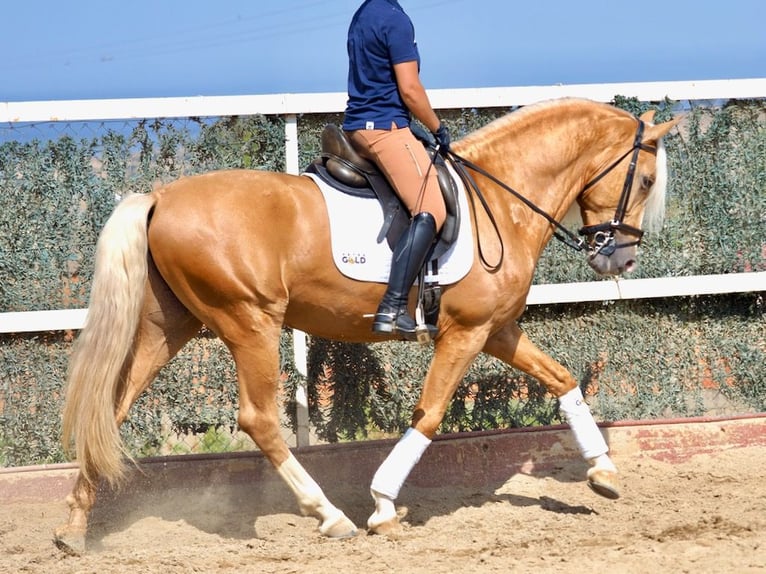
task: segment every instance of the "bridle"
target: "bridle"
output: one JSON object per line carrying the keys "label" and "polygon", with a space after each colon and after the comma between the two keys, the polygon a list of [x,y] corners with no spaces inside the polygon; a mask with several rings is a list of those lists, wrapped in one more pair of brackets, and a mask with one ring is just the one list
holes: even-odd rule
{"label": "bridle", "polygon": [[[511,187],[502,182],[482,168],[449,150],[446,155],[452,159],[454,167],[468,189],[473,189],[500,238],[499,231],[490,209],[479,188],[469,170],[480,174],[513,195],[533,211],[547,220],[554,228],[553,234],[561,242],[577,251],[586,251],[592,256],[602,254],[609,257],[616,249],[639,245],[644,232],[640,229],[629,225],[623,222],[627,209],[633,184],[639,154],[642,150],[656,155],[657,147],[642,143],[645,124],[640,118],[632,147],[628,150],[585,185],[579,195],[593,187],[621,163],[628,155],[632,154],[622,191],[613,219],[607,222],[580,228],[578,232],[580,238],[562,225],[551,216]],[[502,262],[504,251],[501,239],[501,250],[500,259],[496,265],[487,262],[479,244],[479,253],[484,264],[491,269],[498,269]],[[617,231],[634,236],[636,240],[624,243],[617,243],[614,235]]]}
{"label": "bridle", "polygon": [[[601,173],[585,185],[581,193],[585,192],[604,177],[621,162],[628,154],[632,154],[622,192],[613,219],[609,222],[583,227],[577,232],[582,236],[591,237],[589,244],[589,252],[593,255],[601,254],[610,256],[616,249],[640,245],[644,231],[623,222],[629,201],[639,154],[641,150],[657,155],[657,147],[642,143],[642,139],[645,125],[642,120],[638,120],[638,125],[633,147],[621,156]],[[635,237],[634,241],[616,244],[615,231],[619,231]]]}

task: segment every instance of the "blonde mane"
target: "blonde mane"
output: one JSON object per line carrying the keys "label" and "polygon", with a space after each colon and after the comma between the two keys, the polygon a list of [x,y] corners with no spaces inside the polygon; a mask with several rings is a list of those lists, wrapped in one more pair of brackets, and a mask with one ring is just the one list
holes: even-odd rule
{"label": "blonde mane", "polygon": [[644,230],[650,232],[659,232],[663,224],[665,213],[666,194],[668,177],[667,162],[667,156],[663,141],[661,138],[657,143],[656,164],[656,173],[655,182],[650,191],[645,207],[643,222]]}
{"label": "blonde mane", "polygon": [[536,116],[541,112],[557,110],[561,108],[572,108],[585,106],[599,108],[612,114],[616,111],[632,117],[630,113],[607,104],[582,98],[566,97],[557,99],[547,100],[524,106],[494,120],[464,137],[460,141],[460,145],[470,147],[481,141],[491,137],[494,133],[507,130],[511,126],[520,125],[526,122],[536,121]]}

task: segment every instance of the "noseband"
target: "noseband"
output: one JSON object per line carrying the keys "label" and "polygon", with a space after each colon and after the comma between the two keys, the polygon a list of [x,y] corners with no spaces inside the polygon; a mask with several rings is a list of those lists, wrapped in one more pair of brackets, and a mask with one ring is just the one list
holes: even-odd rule
{"label": "noseband", "polygon": [[[634,179],[639,152],[642,150],[656,155],[658,148],[641,143],[645,125],[642,120],[638,120],[638,126],[633,146],[602,172],[584,186],[582,193],[592,187],[616,167],[626,157],[632,153],[631,159],[624,183],[623,188],[613,219],[610,221],[594,225],[582,227],[578,233],[582,236],[590,238],[588,249],[592,256],[601,254],[607,256],[612,255],[616,249],[640,245],[644,231],[623,222],[627,208]],[[636,240],[623,243],[616,243],[615,233],[618,231],[634,236]]]}

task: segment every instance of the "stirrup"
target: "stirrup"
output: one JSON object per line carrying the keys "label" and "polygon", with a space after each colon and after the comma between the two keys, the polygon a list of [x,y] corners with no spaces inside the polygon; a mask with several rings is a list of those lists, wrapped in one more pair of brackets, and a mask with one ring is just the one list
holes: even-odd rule
{"label": "stirrup", "polygon": [[419,304],[416,308],[415,317],[416,317],[415,321],[416,325],[415,329],[416,339],[418,343],[424,346],[429,344],[434,339],[438,333],[438,327],[426,323],[424,318],[423,307]]}

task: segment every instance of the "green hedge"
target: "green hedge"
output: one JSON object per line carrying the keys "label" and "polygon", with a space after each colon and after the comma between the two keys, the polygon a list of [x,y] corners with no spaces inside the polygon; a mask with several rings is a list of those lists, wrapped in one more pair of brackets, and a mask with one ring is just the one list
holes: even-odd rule
{"label": "green hedge", "polygon": [[[86,307],[96,237],[118,198],[128,190],[144,190],[182,175],[229,167],[284,170],[284,122],[278,117],[251,116],[214,119],[158,120],[0,127],[0,264],[0,312]],[[717,392],[743,412],[766,411],[764,381],[764,306],[762,293],[738,295],[530,307],[521,322],[530,337],[573,372],[592,398],[597,417],[608,420],[698,415],[705,411],[706,392]],[[732,101],[716,105],[664,102],[654,104],[661,117],[684,108],[687,116],[680,129],[666,139],[671,172],[666,225],[660,234],[645,237],[637,278],[766,270],[766,127],[764,101]],[[405,344],[351,345],[313,339],[310,348],[310,399],[313,428],[322,440],[335,441],[400,432],[407,426],[431,350]],[[165,370],[132,412],[123,434],[136,454],[227,448],[218,439],[236,427],[236,383],[231,358],[218,340],[203,332]],[[73,333],[0,336],[0,465],[17,465],[64,460],[57,440],[62,388]],[[446,431],[558,423],[557,407],[534,380],[482,355],[461,385],[443,424]],[[554,240],[545,251],[534,280],[539,283],[595,280],[584,260]],[[340,122],[338,114],[300,118],[300,164],[306,166],[318,153],[319,133],[326,122]],[[457,138],[510,110],[459,110],[443,114]],[[298,376],[292,368],[289,336],[282,339],[286,393],[280,398],[289,408]],[[651,105],[618,96],[614,102],[638,114]],[[178,434],[203,437],[195,447],[173,442]]]}

